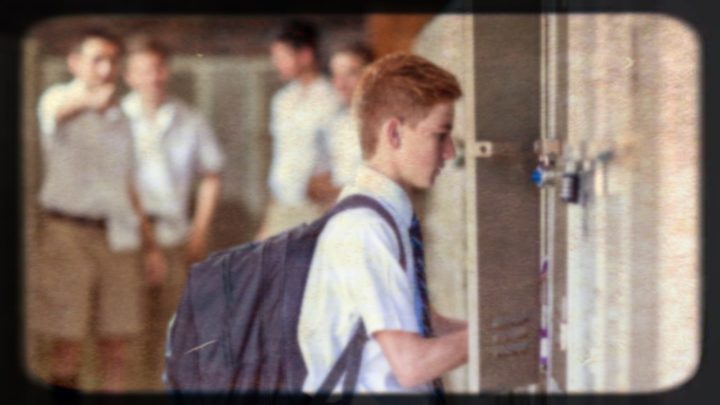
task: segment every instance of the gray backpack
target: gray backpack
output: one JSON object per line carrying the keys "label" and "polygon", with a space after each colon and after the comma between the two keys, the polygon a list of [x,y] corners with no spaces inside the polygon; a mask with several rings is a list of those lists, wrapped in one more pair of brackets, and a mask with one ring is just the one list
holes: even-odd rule
{"label": "gray backpack", "polygon": [[[352,195],[340,201],[326,214],[314,222],[296,227],[261,242],[252,242],[214,253],[203,261],[193,265],[179,306],[169,327],[166,345],[166,368],[164,378],[166,385],[175,392],[206,392],[263,394],[267,393],[294,394],[300,393],[307,373],[297,338],[297,327],[306,281],[317,240],[326,223],[333,215],[348,209],[363,207],[373,209],[390,224],[400,244],[400,264],[405,268],[405,257],[398,228],[391,216],[376,200],[364,195]],[[363,348],[367,338],[364,326],[360,320],[355,333],[321,386],[319,393],[330,393],[343,375],[343,393],[352,393],[356,384]]]}

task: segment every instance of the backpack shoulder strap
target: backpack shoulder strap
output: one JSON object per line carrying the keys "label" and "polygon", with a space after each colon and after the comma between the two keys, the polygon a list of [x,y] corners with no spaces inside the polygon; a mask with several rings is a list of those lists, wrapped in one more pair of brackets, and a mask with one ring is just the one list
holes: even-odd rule
{"label": "backpack shoulder strap", "polygon": [[354,194],[343,199],[336,204],[325,217],[328,219],[337,214],[348,209],[365,207],[363,208],[370,208],[379,214],[392,228],[398,242],[400,253],[399,261],[404,272],[405,271],[406,263],[405,253],[399,229],[393,217],[383,205],[375,199],[366,195],[360,194]]}

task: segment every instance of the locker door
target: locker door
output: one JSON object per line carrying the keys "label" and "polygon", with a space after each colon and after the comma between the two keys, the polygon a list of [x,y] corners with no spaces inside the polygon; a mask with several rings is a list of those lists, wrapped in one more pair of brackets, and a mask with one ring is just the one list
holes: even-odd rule
{"label": "locker door", "polygon": [[475,132],[468,137],[468,180],[470,234],[468,248],[471,253],[469,264],[471,337],[470,360],[470,387],[484,392],[513,390],[538,383],[540,302],[539,291],[539,239],[540,227],[539,192],[529,179],[537,159],[532,148],[540,132],[540,15],[530,15],[475,15],[474,20],[474,70]]}
{"label": "locker door", "polygon": [[693,375],[699,357],[700,215],[699,172],[701,160],[699,92],[701,88],[699,66],[701,46],[691,27],[680,21],[664,15],[620,14],[572,14],[567,15],[567,99],[571,100],[566,109],[567,130],[562,159],[577,162],[580,196],[578,203],[561,206],[566,213],[567,311],[567,392],[644,392],[676,388]]}

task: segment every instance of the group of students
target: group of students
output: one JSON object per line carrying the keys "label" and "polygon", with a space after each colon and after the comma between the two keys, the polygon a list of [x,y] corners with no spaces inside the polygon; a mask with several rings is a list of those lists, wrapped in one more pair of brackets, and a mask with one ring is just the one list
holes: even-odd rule
{"label": "group of students", "polygon": [[281,79],[287,82],[271,99],[270,131],[272,138],[272,158],[268,182],[271,193],[271,201],[255,239],[259,240],[318,217],[333,204],[341,188],[352,180],[361,162],[361,154],[356,133],[356,123],[350,111],[351,96],[365,66],[375,58],[369,47],[359,42],[342,44],[333,50],[329,63],[333,83],[321,73],[318,51],[319,33],[313,24],[303,21],[289,21],[275,35],[270,48],[273,64]]}
{"label": "group of students", "polygon": [[[352,325],[363,320],[369,340],[363,350],[357,392],[427,392],[439,389],[438,377],[467,361],[467,323],[442,316],[428,307],[421,231],[409,195],[412,189],[429,189],[446,161],[456,155],[451,137],[455,101],[463,94],[455,76],[420,56],[404,53],[388,55],[373,62],[373,56],[366,46],[355,44],[336,49],[330,61],[332,83],[322,75],[319,64],[317,28],[305,22],[290,22],[275,36],[270,48],[274,67],[287,83],[273,96],[271,108],[272,160],[268,182],[273,197],[256,238],[260,240],[301,223],[317,218],[337,201],[357,193],[370,196],[384,206],[401,232],[399,245],[389,224],[373,210],[358,208],[335,215],[322,232],[311,265],[298,327],[298,338],[309,373],[302,390],[313,393],[353,334]],[[37,296],[44,317],[33,325],[52,340],[51,382],[57,386],[77,387],[82,343],[92,327],[99,341],[103,391],[120,392],[126,385],[129,341],[147,325],[157,331],[147,334],[153,354],[146,359],[161,370],[164,330],[175,309],[187,275],[188,265],[206,254],[209,229],[220,191],[224,155],[209,124],[197,111],[167,92],[170,56],[165,48],[149,38],[138,37],[124,43],[109,33],[97,30],[82,33],[66,59],[74,80],[52,86],[41,97],[38,108],[45,171],[39,200],[43,211]],[[120,99],[116,83],[124,55],[124,78],[131,91]],[[192,211],[189,204],[195,175],[201,176]],[[401,251],[407,252],[404,269],[398,260]]]}
{"label": "group of students", "polygon": [[[42,94],[38,106],[44,172],[39,198],[42,211],[36,295],[37,320],[31,324],[37,332],[50,338],[51,382],[60,386],[77,387],[84,340],[92,330],[97,335],[103,391],[122,392],[126,387],[130,342],[140,338],[148,352],[141,353],[158,375],[162,368],[164,329],[178,302],[189,264],[205,256],[211,221],[220,195],[221,175],[225,157],[211,127],[201,114],[181,100],[168,93],[170,55],[163,45],[147,37],[138,36],[124,41],[105,30],[93,29],[78,34],[67,58],[67,65],[73,77],[72,81],[53,85]],[[130,90],[125,96],[118,94],[118,80],[124,55],[124,80]],[[190,200],[195,189],[195,199],[192,213]]]}

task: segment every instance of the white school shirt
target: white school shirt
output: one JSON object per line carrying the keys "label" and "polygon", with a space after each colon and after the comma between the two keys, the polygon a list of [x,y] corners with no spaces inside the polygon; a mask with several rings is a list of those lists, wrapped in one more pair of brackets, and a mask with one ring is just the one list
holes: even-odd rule
{"label": "white school shirt", "polygon": [[[415,280],[413,258],[408,232],[412,217],[412,206],[406,193],[397,184],[378,172],[366,166],[360,166],[355,182],[342,190],[340,198],[359,193],[376,198],[389,212],[399,228],[406,259],[406,269],[402,269],[399,262],[400,253],[397,239],[390,225],[373,210],[366,208],[351,209],[334,216],[327,224],[319,238],[309,272],[298,325],[298,339],[308,372],[302,391],[312,394],[316,392],[354,333],[359,319],[363,320],[369,339],[365,345],[355,393],[426,393],[432,389],[428,383],[406,389],[400,385],[378,343],[372,335],[375,331],[396,330],[419,333],[414,301]],[[342,387],[342,378],[334,390],[338,393]]]}
{"label": "white school shirt", "polygon": [[221,171],[225,159],[213,130],[202,115],[178,98],[170,97],[160,106],[153,121],[144,114],[139,94],[132,92],[123,98],[121,106],[131,121],[135,144],[135,155],[137,167],[136,182],[143,208],[147,213],[156,217],[156,237],[159,244],[164,247],[176,246],[184,241],[191,225],[189,207],[193,182],[196,174],[212,173]]}
{"label": "white school shirt", "polygon": [[325,77],[320,76],[311,83],[305,86],[294,80],[282,88],[273,96],[271,103],[271,111],[270,132],[272,136],[272,159],[268,184],[275,199],[283,205],[300,205],[308,202],[306,191],[310,177],[316,172],[329,169],[329,164],[318,151],[318,140],[320,128],[339,107],[339,99],[330,83]]}
{"label": "white school shirt", "polygon": [[111,106],[102,112],[85,110],[59,124],[55,118],[58,108],[64,103],[68,93],[85,84],[76,79],[70,82],[52,85],[42,94],[37,107],[44,167],[42,184],[39,196],[39,203],[45,209],[79,217],[105,220],[107,242],[112,251],[134,250],[140,248],[139,231],[139,219],[132,207],[129,194],[129,186],[133,174],[132,139],[130,125],[119,106]]}
{"label": "white school shirt", "polygon": [[357,122],[349,107],[343,106],[336,112],[322,129],[322,140],[329,156],[332,180],[333,184],[337,187],[342,187],[349,184],[353,181],[362,162],[362,155]]}

